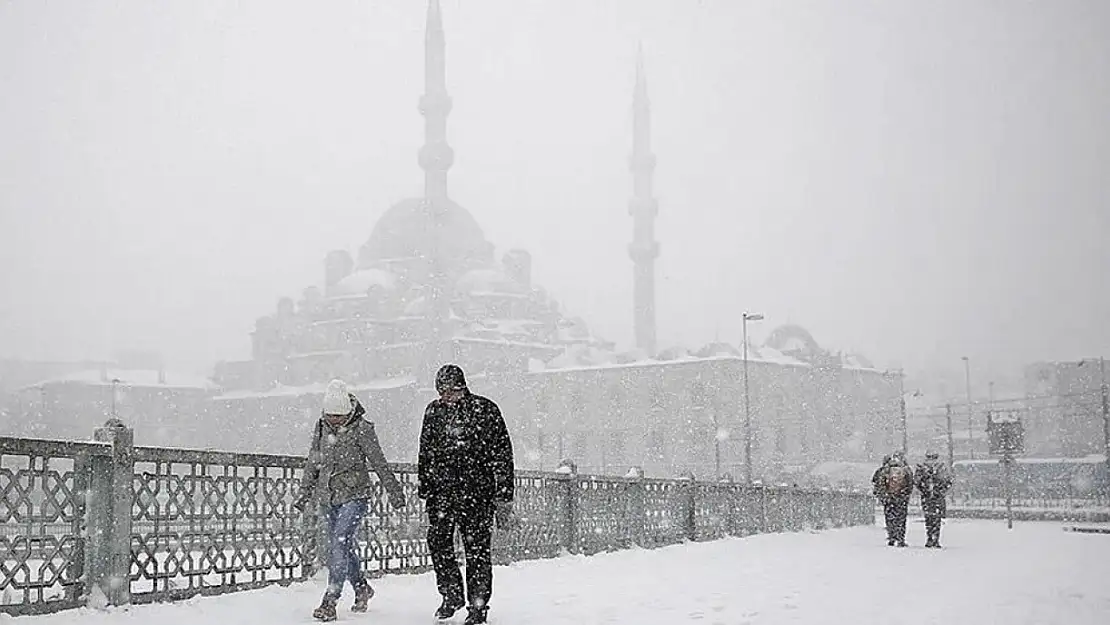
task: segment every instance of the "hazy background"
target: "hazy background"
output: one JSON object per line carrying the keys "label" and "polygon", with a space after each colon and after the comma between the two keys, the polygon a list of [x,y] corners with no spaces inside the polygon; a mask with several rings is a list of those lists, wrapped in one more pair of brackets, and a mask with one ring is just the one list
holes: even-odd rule
{"label": "hazy background", "polygon": [[[447,126],[457,161],[449,176],[451,195],[472,211],[500,252],[518,245],[534,253],[536,279],[603,335],[627,346],[631,340],[630,195],[631,98],[636,42],[646,50],[657,166],[659,335],[662,345],[739,340],[742,309],[767,313],[757,337],[784,321],[801,323],[826,347],[859,350],[882,365],[960,368],[965,353],[980,367],[1003,371],[1030,361],[1110,353],[1110,252],[1104,242],[1110,232],[1110,1],[947,0],[926,2],[677,0],[444,0],[449,89],[456,105]],[[282,0],[133,2],[0,0],[0,356],[59,359],[107,357],[120,348],[160,348],[172,366],[205,371],[218,359],[247,357],[253,320],[322,278],[324,254],[333,248],[357,249],[386,207],[423,189],[416,158],[423,127],[415,106],[422,91],[424,0],[297,2]]]}

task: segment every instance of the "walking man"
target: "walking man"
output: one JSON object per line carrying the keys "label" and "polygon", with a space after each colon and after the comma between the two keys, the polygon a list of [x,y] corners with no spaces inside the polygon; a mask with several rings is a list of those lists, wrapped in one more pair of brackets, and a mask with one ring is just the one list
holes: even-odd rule
{"label": "walking man", "polygon": [[357,553],[357,532],[366,513],[373,488],[369,473],[370,468],[376,472],[394,509],[405,506],[403,491],[388,465],[372,423],[364,418],[365,410],[355,395],[349,393],[345,384],[338,379],[329,383],[324,396],[322,415],[315,427],[304,472],[300,494],[293,506],[303,511],[315,496],[326,504],[329,542],[328,586],[320,605],[313,613],[314,618],[323,621],[333,621],[337,618],[336,607],[346,581],[351,583],[355,596],[352,612],[365,612],[374,591],[367,581]]}
{"label": "walking man", "polygon": [[872,480],[875,495],[883,505],[888,541],[889,546],[906,547],[905,536],[909,502],[914,487],[913,474],[902,453],[898,451],[885,459],[883,464],[874,474]]}
{"label": "walking man", "polygon": [[952,478],[947,465],[941,462],[937,452],[927,452],[925,461],[917,466],[915,473],[915,483],[920,494],[922,508],[925,519],[927,537],[926,548],[940,548],[940,535],[942,520],[946,515],[946,494],[952,483]]}
{"label": "walking man", "polygon": [[[513,449],[507,428],[497,403],[468,391],[463,371],[458,366],[449,364],[437,371],[435,385],[440,397],[426,406],[421,432],[418,464],[419,496],[425,500],[429,518],[428,542],[442,603],[435,613],[436,620],[449,619],[465,605],[469,608],[465,625],[486,624],[492,585],[491,536],[494,522],[502,529],[513,523],[514,468]],[[461,533],[466,562],[465,589],[454,551],[454,532]]]}

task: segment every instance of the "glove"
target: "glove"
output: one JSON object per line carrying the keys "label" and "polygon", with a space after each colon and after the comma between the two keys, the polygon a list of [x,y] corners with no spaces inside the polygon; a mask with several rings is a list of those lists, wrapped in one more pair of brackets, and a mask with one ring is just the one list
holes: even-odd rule
{"label": "glove", "polygon": [[389,503],[392,508],[396,510],[403,509],[406,505],[406,501],[403,492],[391,492],[388,496]]}
{"label": "glove", "polygon": [[495,502],[494,517],[497,528],[503,530],[510,530],[516,528],[519,522],[513,511],[513,506],[512,502]]}

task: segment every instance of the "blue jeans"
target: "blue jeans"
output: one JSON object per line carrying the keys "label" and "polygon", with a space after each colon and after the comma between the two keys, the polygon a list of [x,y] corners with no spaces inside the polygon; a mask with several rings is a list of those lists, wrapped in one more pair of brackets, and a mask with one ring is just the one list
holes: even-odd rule
{"label": "blue jeans", "polygon": [[368,506],[366,499],[360,499],[330,506],[328,513],[328,532],[330,544],[329,565],[328,595],[337,600],[342,593],[344,582],[349,581],[354,588],[367,584],[357,553],[357,539],[356,534],[366,514]]}

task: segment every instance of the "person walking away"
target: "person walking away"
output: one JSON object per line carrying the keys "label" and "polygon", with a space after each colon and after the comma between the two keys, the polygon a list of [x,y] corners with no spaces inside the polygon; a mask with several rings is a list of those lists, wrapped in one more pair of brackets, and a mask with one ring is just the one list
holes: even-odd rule
{"label": "person walking away", "polygon": [[953,480],[946,464],[942,463],[939,458],[939,454],[935,452],[927,452],[925,461],[917,466],[915,473],[915,483],[920,494],[922,509],[924,514],[927,538],[926,548],[940,548],[940,535],[942,520],[946,515],[946,497]]}
{"label": "person walking away", "polygon": [[913,474],[902,452],[894,452],[873,475],[873,489],[883,506],[889,546],[906,547],[905,539],[909,500],[914,489]]}
{"label": "person walking away", "polygon": [[403,489],[389,467],[372,423],[365,419],[365,410],[355,395],[349,392],[345,383],[340,380],[332,380],[325,391],[322,414],[315,427],[310,446],[300,493],[293,506],[302,512],[311,500],[322,501],[327,507],[327,525],[329,541],[328,586],[319,607],[314,610],[313,617],[321,621],[333,621],[337,618],[336,607],[346,581],[354,588],[353,612],[365,612],[374,592],[363,572],[357,552],[357,532],[366,514],[373,487],[369,473],[371,469],[377,474],[394,509],[405,507]]}
{"label": "person walking away", "polygon": [[[442,604],[435,612],[435,619],[446,620],[464,606],[464,595],[469,612],[464,625],[486,624],[492,589],[491,535],[494,522],[501,529],[513,525],[514,465],[512,442],[497,403],[469,391],[462,368],[448,363],[437,372],[435,385],[440,397],[427,405],[423,419],[418,456],[419,497],[425,500],[430,523],[427,538]],[[454,532],[461,533],[466,563],[465,591],[454,549]]]}

